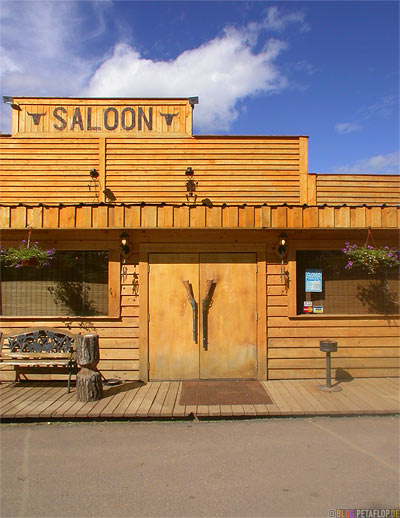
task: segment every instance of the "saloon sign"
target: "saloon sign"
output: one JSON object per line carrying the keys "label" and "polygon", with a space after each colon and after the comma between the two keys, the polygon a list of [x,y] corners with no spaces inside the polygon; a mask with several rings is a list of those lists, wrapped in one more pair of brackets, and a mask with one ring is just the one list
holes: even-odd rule
{"label": "saloon sign", "polygon": [[122,134],[133,137],[142,136],[186,136],[191,135],[192,127],[192,107],[187,99],[177,99],[169,100],[163,99],[147,102],[120,100],[116,101],[96,99],[79,100],[67,99],[63,103],[58,99],[38,99],[14,98],[13,121],[13,134],[17,133],[23,135],[40,135],[57,133],[64,136],[76,136],[80,134],[101,136]]}

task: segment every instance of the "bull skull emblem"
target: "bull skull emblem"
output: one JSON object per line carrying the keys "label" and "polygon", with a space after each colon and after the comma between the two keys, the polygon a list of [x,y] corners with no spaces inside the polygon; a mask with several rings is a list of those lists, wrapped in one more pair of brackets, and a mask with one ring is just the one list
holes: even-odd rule
{"label": "bull skull emblem", "polygon": [[167,126],[170,126],[172,123],[174,117],[178,115],[178,113],[171,114],[167,114],[163,113],[160,112],[160,115],[164,117],[165,117],[165,119]]}
{"label": "bull skull emblem", "polygon": [[31,113],[27,112],[27,114],[33,118],[34,125],[39,125],[40,119],[41,117],[46,115],[47,112],[43,113]]}

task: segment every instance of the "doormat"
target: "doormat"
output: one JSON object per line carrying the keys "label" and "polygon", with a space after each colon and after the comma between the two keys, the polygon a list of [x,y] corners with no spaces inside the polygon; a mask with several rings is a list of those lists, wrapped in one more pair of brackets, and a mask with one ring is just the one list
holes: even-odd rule
{"label": "doormat", "polygon": [[254,404],[274,404],[261,383],[257,381],[216,381],[200,380],[198,381],[183,381],[179,405],[183,406],[192,405],[232,405],[239,404],[243,405]]}

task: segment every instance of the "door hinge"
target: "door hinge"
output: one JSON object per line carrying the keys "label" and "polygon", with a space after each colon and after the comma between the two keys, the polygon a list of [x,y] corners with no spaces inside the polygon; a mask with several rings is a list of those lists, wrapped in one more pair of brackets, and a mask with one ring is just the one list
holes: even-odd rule
{"label": "door hinge", "polygon": [[148,264],[147,271],[148,269],[148,273],[150,273],[150,264]]}
{"label": "door hinge", "polygon": [[258,312],[256,312],[255,317],[256,317],[256,321],[258,321]]}
{"label": "door hinge", "polygon": [[148,312],[147,317],[147,321],[150,322],[150,316]]}

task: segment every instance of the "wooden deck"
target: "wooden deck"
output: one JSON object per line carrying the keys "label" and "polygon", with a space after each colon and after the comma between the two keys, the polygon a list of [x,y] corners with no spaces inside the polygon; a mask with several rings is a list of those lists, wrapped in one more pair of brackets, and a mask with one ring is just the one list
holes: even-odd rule
{"label": "wooden deck", "polygon": [[316,387],[321,384],[320,380],[274,381],[262,382],[274,404],[262,405],[258,404],[250,405],[180,406],[179,401],[181,382],[152,382],[145,384],[138,382],[126,382],[118,386],[104,388],[104,396],[100,401],[88,403],[77,402],[74,386],[68,395],[65,383],[45,382],[0,383],[0,418],[4,421],[39,420],[135,419],[224,418],[238,418],[329,415],[398,414],[400,406],[400,380],[396,378],[355,379],[340,384],[344,391],[331,393],[319,391]]}

